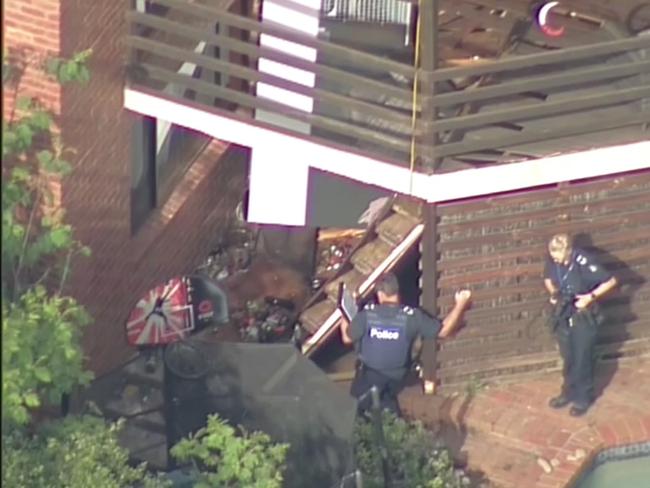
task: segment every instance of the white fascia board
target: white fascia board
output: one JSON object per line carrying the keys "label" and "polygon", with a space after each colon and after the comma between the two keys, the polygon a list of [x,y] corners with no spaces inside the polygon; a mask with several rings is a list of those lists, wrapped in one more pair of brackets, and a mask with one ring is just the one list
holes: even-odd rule
{"label": "white fascia board", "polygon": [[[154,95],[126,87],[124,95],[124,107],[140,114],[171,121],[177,124],[197,131],[220,140],[227,141],[255,149],[274,148],[275,162],[281,169],[283,159],[288,151],[308,162],[310,167],[338,174],[365,183],[405,194],[409,193],[411,174],[407,169],[385,162],[317,143],[302,136],[293,135],[257,125],[252,121],[248,122],[210,112],[202,108],[196,108],[185,103],[169,100],[160,95]],[[429,192],[430,181],[427,175],[413,173],[413,195],[424,200]]]}
{"label": "white fascia board", "polygon": [[431,175],[416,173],[411,175],[409,169],[326,145],[298,136],[256,125],[253,121],[245,121],[211,112],[209,108],[197,108],[188,104],[167,99],[161,94],[155,95],[127,87],[124,93],[124,107],[137,113],[169,121],[218,139],[254,148],[276,148],[277,164],[281,163],[285,151],[290,151],[307,162],[310,167],[334,173],[357,181],[426,200],[430,202],[440,202],[528,188],[565,181],[602,176],[650,168],[650,141],[638,142],[543,158],[531,161]]}
{"label": "white fascia board", "polygon": [[646,141],[571,153],[522,162],[482,168],[464,170],[430,176],[431,181],[429,201],[446,201],[509,191],[569,181],[596,177],[648,168],[650,168],[650,142]]}

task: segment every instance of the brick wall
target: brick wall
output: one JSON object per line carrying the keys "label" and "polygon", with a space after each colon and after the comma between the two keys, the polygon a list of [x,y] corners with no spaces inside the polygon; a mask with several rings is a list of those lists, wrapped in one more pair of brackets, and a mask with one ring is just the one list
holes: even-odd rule
{"label": "brick wall", "polygon": [[[60,89],[56,83],[48,79],[39,68],[48,57],[58,55],[60,48],[59,28],[60,10],[59,0],[4,0],[3,5],[4,12],[3,21],[3,47],[6,51],[13,65],[17,66],[19,73],[19,90],[22,95],[36,97],[55,113],[59,113],[60,107]],[[13,107],[15,90],[3,90],[3,115],[8,118]]]}
{"label": "brick wall", "polygon": [[85,333],[85,345],[90,367],[100,373],[117,365],[133,352],[126,347],[124,336],[124,321],[138,297],[154,285],[172,276],[188,272],[206,256],[226,218],[241,198],[246,180],[246,151],[241,148],[230,148],[218,141],[213,141],[184,175],[164,206],[156,210],[134,237],[130,234],[131,116],[123,108],[124,68],[126,62],[126,50],[122,41],[126,31],[125,16],[127,4],[124,0],[68,0],[61,2],[54,0],[7,0],[5,6],[7,47],[23,46],[65,56],[92,47],[93,54],[89,64],[92,79],[88,85],[61,88],[40,78],[32,72],[26,72],[25,83],[35,94],[47,99],[61,116],[59,125],[65,145],[76,151],[68,157],[75,167],[72,175],[63,182],[62,199],[68,222],[74,226],[77,238],[92,248],[92,258],[77,260],[69,291],[87,307],[95,322]]}

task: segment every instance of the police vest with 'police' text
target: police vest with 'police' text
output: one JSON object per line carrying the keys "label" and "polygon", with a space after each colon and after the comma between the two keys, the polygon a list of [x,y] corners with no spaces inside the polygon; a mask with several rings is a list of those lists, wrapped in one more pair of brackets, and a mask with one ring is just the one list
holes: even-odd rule
{"label": "police vest with 'police' text", "polygon": [[374,306],[366,309],[367,318],[366,331],[360,342],[360,358],[365,365],[375,370],[398,369],[406,366],[410,357],[411,338],[407,337],[408,307],[396,309],[390,314],[380,314]]}

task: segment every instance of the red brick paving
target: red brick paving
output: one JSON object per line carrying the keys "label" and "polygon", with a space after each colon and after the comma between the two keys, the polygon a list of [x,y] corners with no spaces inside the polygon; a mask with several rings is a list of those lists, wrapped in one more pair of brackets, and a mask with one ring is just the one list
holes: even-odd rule
{"label": "red brick paving", "polygon": [[[491,487],[508,488],[564,488],[577,478],[598,452],[602,449],[650,439],[650,358],[637,358],[617,365],[600,366],[600,383],[609,379],[595,405],[581,419],[568,416],[568,408],[554,411],[547,406],[547,399],[558,392],[560,379],[557,373],[519,383],[489,385],[470,398],[465,392],[445,397],[422,395],[418,389],[408,389],[401,395],[401,405],[407,416],[418,418],[431,425],[446,426],[441,432],[460,457],[467,460],[469,469],[485,474]],[[551,473],[545,473],[538,463],[539,456],[556,464]],[[584,451],[584,457],[576,456],[577,449]]]}

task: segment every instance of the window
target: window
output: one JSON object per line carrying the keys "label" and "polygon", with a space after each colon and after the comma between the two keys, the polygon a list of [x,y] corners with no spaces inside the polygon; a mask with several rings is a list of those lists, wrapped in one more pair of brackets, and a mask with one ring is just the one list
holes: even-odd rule
{"label": "window", "polygon": [[134,122],[132,147],[131,224],[132,233],[137,232],[153,209],[164,205],[177,183],[211,138],[204,135],[169,122],[144,116],[137,116]]}

